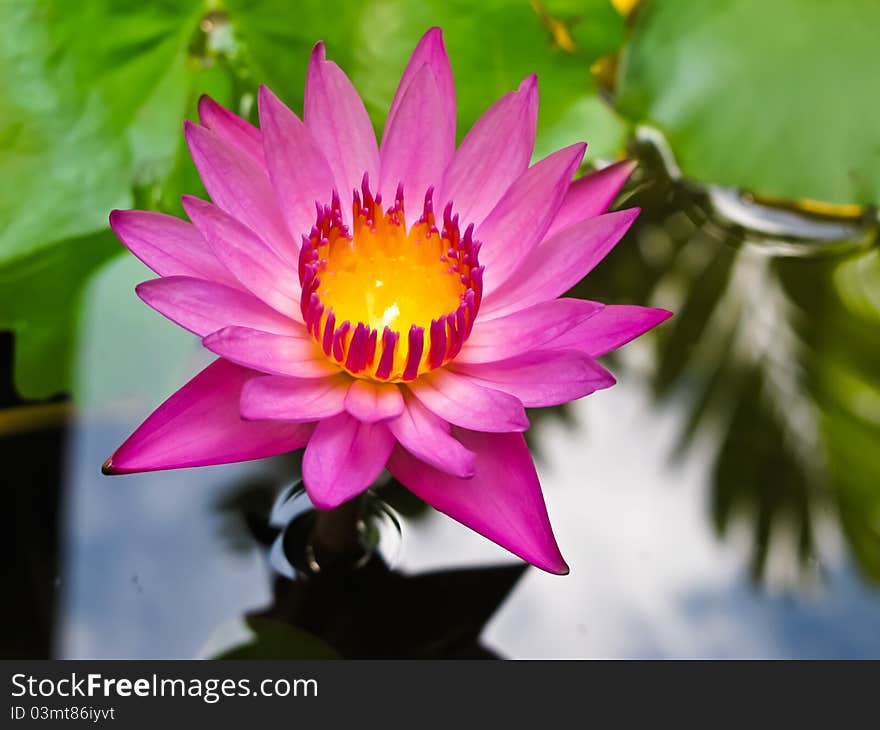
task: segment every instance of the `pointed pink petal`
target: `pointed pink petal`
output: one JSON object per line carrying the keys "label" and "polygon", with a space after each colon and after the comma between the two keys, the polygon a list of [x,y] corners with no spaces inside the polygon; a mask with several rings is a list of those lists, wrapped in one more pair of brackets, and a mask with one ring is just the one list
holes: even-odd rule
{"label": "pointed pink petal", "polygon": [[351,384],[345,399],[345,408],[348,413],[359,420],[368,423],[384,421],[400,416],[404,409],[404,401],[398,386],[392,383],[380,384],[371,383],[364,380],[356,379]]}
{"label": "pointed pink petal", "polygon": [[[258,95],[259,114],[267,163],[272,184],[288,228],[299,244],[303,235],[308,235],[315,222],[316,214],[316,202],[325,205],[330,203],[336,184],[330,167],[324,153],[311,133],[295,114],[266,87],[261,85]],[[351,190],[338,191],[342,200],[349,200]]]}
{"label": "pointed pink petal", "polygon": [[394,451],[388,465],[390,472],[402,483],[422,499],[449,516],[488,538],[539,568],[554,574],[567,574],[568,569],[553,535],[538,479],[529,451],[521,434],[491,434],[454,429],[454,434],[465,446],[476,454],[474,479],[465,480],[450,476],[427,466],[400,448]]}
{"label": "pointed pink petal", "polygon": [[528,167],[534,146],[538,103],[537,80],[534,75],[524,80],[517,91],[504,95],[480,117],[468,133],[451,161],[437,198],[439,210],[447,201],[452,201],[464,224],[474,223],[478,227],[508,188]]}
{"label": "pointed pink petal", "polygon": [[136,293],[147,304],[180,326],[200,336],[204,336],[230,325],[243,326],[279,334],[294,334],[302,330],[302,326],[274,310],[250,293],[218,283],[189,277],[175,276],[146,281],[136,286]]}
{"label": "pointed pink petal", "polygon": [[549,237],[575,224],[605,212],[614,200],[617,194],[637,164],[635,161],[623,161],[586,175],[573,183],[568,190],[547,235]]}
{"label": "pointed pink petal", "polygon": [[384,423],[362,423],[344,412],[319,423],[307,447],[303,460],[303,477],[307,493],[315,506],[320,509],[331,509],[356,496],[368,488],[379,475],[384,468],[395,442]]}
{"label": "pointed pink petal", "polygon": [[428,187],[437,185],[453,155],[455,143],[454,135],[446,125],[436,123],[443,101],[437,80],[431,67],[425,64],[415,75],[399,106],[393,119],[387,125],[381,149],[381,168],[379,189],[384,199],[393,200],[399,183],[403,183],[405,200],[410,201],[410,209],[420,207]]}
{"label": "pointed pink petal", "polygon": [[250,229],[216,206],[191,196],[183,196],[182,203],[187,213],[209,244],[215,255],[249,291],[283,314],[301,320],[301,313],[299,299],[301,290],[298,271],[293,265],[282,260]]}
{"label": "pointed pink petal", "polygon": [[302,379],[279,376],[265,376],[253,378],[245,384],[241,397],[241,414],[243,418],[251,420],[276,420],[300,422],[316,421],[336,415],[343,411],[346,394],[352,378],[342,374],[338,374],[330,377],[317,379]]}
{"label": "pointed pink petal", "polygon": [[529,424],[522,403],[515,397],[503,392],[483,387],[468,377],[443,369],[422,376],[417,380],[408,384],[409,389],[427,409],[447,422],[470,429],[497,432],[525,431]]}
{"label": "pointed pink petal", "polygon": [[633,208],[594,217],[573,225],[542,241],[526,258],[516,271],[500,286],[484,298],[480,308],[480,316],[488,320],[503,316],[543,301],[554,299],[567,291],[589,274],[593,269],[623,237],[639,213],[639,209]]}
{"label": "pointed pink petal", "polygon": [[301,378],[319,378],[331,376],[340,373],[339,369],[331,364],[315,343],[307,336],[284,336],[247,328],[230,326],[216,332],[204,338],[203,343],[206,348],[219,355],[240,365],[272,375],[283,375]]}
{"label": "pointed pink petal", "polygon": [[271,185],[264,169],[248,155],[224,141],[221,137],[211,130],[188,121],[185,124],[185,133],[191,154],[205,186],[215,204],[255,232],[284,260],[297,264],[301,236],[291,237],[276,203]]}
{"label": "pointed pink petal", "polygon": [[219,104],[207,95],[203,95],[199,100],[198,107],[199,119],[202,125],[213,131],[226,142],[248,155],[265,170],[265,163],[261,134],[258,129],[244,119]]}
{"label": "pointed pink petal", "polygon": [[672,312],[662,309],[644,307],[633,305],[606,305],[595,316],[581,323],[551,342],[548,347],[560,350],[576,349],[592,357],[598,357],[620,347],[656,326],[672,316]]}
{"label": "pointed pink petal", "polygon": [[180,275],[207,279],[238,286],[237,280],[217,259],[207,242],[192,224],[174,217],[160,213],[136,210],[113,210],[110,215],[110,225],[116,235],[135,256],[160,276],[171,276]]}
{"label": "pointed pink petal", "polygon": [[312,431],[312,424],[264,423],[242,421],[239,412],[239,400],[242,386],[257,373],[220,359],[214,362],[159,406],[107,461],[104,467],[106,473],[117,474],[227,463],[262,458],[298,449],[305,445]]}
{"label": "pointed pink petal", "polygon": [[456,125],[456,99],[452,71],[440,28],[434,26],[424,34],[414,50],[402,75],[387,116],[383,136],[383,143],[406,94],[418,73],[424,65],[429,66],[436,81],[442,105],[436,110],[437,116],[434,123],[447,125],[445,134],[454,140]]}
{"label": "pointed pink petal", "polygon": [[456,363],[464,362],[475,363],[500,361],[543,346],[557,338],[601,310],[603,304],[577,299],[563,298],[540,303],[500,318],[488,320],[478,318],[469,338],[455,359]]}
{"label": "pointed pink petal", "polygon": [[339,194],[345,200],[352,190],[360,186],[364,174],[368,173],[371,180],[377,180],[379,165],[379,153],[374,130],[362,100],[347,76],[336,63],[326,61],[324,44],[320,41],[314,48],[309,63],[305,89],[303,121],[317,145],[322,151],[333,173]]}
{"label": "pointed pink petal", "polygon": [[460,364],[453,367],[454,371],[471,378],[481,385],[511,394],[517,398],[527,407],[543,407],[557,405],[586,396],[597,390],[609,387],[615,383],[614,377],[591,357],[576,351],[538,351],[529,352],[501,362],[477,364]]}
{"label": "pointed pink petal", "polygon": [[533,252],[546,233],[571,183],[572,177],[582,159],[587,145],[580,143],[555,152],[531,167],[515,181],[476,231],[475,238],[483,243],[480,253],[480,263],[486,266],[484,281],[484,296],[491,296],[491,292],[504,283],[526,257]]}
{"label": "pointed pink petal", "polygon": [[436,416],[419,403],[411,394],[405,398],[406,404],[405,409],[399,418],[388,422],[388,428],[400,444],[415,457],[429,465],[445,473],[466,479],[474,475],[475,455],[450,435],[450,424]]}

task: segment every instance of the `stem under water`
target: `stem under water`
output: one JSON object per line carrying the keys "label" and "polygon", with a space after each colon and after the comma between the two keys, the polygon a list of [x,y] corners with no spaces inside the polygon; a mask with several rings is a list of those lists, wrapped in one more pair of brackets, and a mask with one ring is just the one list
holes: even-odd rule
{"label": "stem under water", "polygon": [[316,510],[316,517],[309,540],[310,561],[313,569],[322,570],[335,566],[352,565],[362,558],[365,552],[362,536],[362,522],[366,496],[362,494],[331,510]]}

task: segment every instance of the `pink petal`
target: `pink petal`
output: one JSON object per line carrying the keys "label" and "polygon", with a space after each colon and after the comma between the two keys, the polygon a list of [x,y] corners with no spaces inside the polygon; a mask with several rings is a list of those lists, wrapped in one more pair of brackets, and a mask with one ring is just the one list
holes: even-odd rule
{"label": "pink petal", "polygon": [[421,376],[418,380],[407,384],[410,390],[426,408],[447,422],[470,429],[495,432],[525,431],[529,424],[522,403],[515,397],[503,392],[484,387],[468,377],[443,369]]}
{"label": "pink petal", "polygon": [[520,264],[535,248],[545,235],[571,182],[572,177],[583,157],[587,145],[580,143],[553,153],[531,167],[514,182],[482,224],[477,228],[475,238],[483,243],[479,260],[486,268],[484,279],[484,295],[488,296],[512,274]]}
{"label": "pink petal", "polygon": [[252,158],[237,147],[227,144],[217,133],[188,121],[185,124],[185,133],[192,157],[208,192],[215,204],[261,236],[272,249],[284,260],[297,264],[301,237],[292,238],[285,225],[276,203],[271,185],[264,169]]}
{"label": "pink petal", "polygon": [[453,154],[455,145],[454,132],[446,125],[436,123],[443,101],[438,82],[431,67],[425,64],[415,75],[402,99],[394,117],[387,125],[381,148],[381,169],[379,190],[385,200],[393,200],[399,183],[403,184],[405,200],[411,201],[410,208],[418,209],[421,205],[428,187],[437,185]]}
{"label": "pink petal", "polygon": [[516,397],[527,407],[543,407],[557,405],[586,396],[597,390],[609,387],[615,383],[614,377],[593,359],[583,353],[572,351],[538,351],[529,352],[501,362],[454,365],[454,371],[470,378],[481,385],[508,393]]}
{"label": "pink petal", "polygon": [[620,347],[656,326],[672,316],[672,312],[662,309],[644,307],[633,305],[606,305],[594,317],[583,322],[550,343],[551,348],[561,350],[576,349],[592,357],[598,357]]}
{"label": "pink petal", "polygon": [[331,509],[356,496],[368,488],[379,475],[384,468],[395,442],[386,425],[381,423],[362,423],[344,412],[319,423],[307,447],[303,460],[303,477],[307,493],[315,506],[320,509]]}
{"label": "pink petal", "polygon": [[214,132],[228,144],[235,147],[255,161],[261,168],[265,169],[265,163],[261,133],[258,129],[244,119],[219,104],[206,95],[199,98],[198,111],[201,124]]}
{"label": "pink petal", "polygon": [[437,198],[438,204],[452,201],[464,224],[473,223],[478,226],[493,208],[506,190],[528,168],[534,145],[538,104],[537,77],[531,76],[524,80],[517,91],[504,95],[480,117],[468,133],[451,161]]}
{"label": "pink petal", "polygon": [[444,43],[441,28],[433,27],[424,34],[414,50],[401,78],[387,116],[383,136],[383,143],[406,94],[417,74],[425,64],[430,67],[437,85],[441,101],[434,124],[445,125],[445,135],[455,140],[456,118],[456,99],[452,71]]}
{"label": "pink petal", "polygon": [[478,363],[500,361],[543,346],[556,339],[601,310],[603,304],[584,300],[563,298],[540,303],[506,316],[495,319],[484,320],[479,315],[471,334],[454,362]]}
{"label": "pink petal", "polygon": [[301,330],[302,326],[271,308],[250,293],[218,283],[182,276],[175,276],[146,281],[136,287],[137,294],[147,304],[182,327],[200,336],[204,336],[230,325],[243,326],[279,334],[294,334]]}
{"label": "pink petal", "polygon": [[316,421],[336,415],[343,412],[345,397],[352,379],[342,373],[331,377],[316,379],[302,379],[279,376],[266,376],[253,378],[245,384],[241,397],[241,414],[243,418],[251,420],[276,420],[300,422]]}
{"label": "pink petal", "polygon": [[388,422],[388,428],[400,444],[416,458],[445,473],[466,479],[474,475],[475,455],[450,434],[450,425],[422,406],[416,398],[409,395],[405,398],[406,406],[400,417]]}
{"label": "pink petal", "polygon": [[302,318],[299,299],[301,290],[298,271],[293,265],[282,260],[250,229],[216,206],[191,196],[183,196],[182,202],[186,212],[208,242],[216,256],[249,291],[280,312],[291,317]]}
{"label": "pink petal", "polygon": [[314,48],[309,63],[305,89],[303,121],[317,145],[322,151],[334,175],[337,190],[343,198],[360,185],[365,172],[369,174],[371,180],[376,180],[379,168],[379,156],[375,133],[362,100],[346,75],[336,63],[326,61],[324,44],[320,41]]}
{"label": "pink petal", "polygon": [[470,480],[456,478],[429,467],[399,448],[394,451],[388,465],[390,472],[402,483],[422,499],[449,516],[488,538],[539,568],[554,574],[567,574],[568,569],[553,535],[537,475],[522,434],[491,434],[454,429],[454,434],[467,448],[476,453],[476,475]]}
{"label": "pink petal", "polygon": [[400,416],[404,409],[404,401],[398,386],[392,383],[382,384],[371,383],[360,379],[355,379],[348,391],[345,401],[345,408],[349,414],[361,421],[369,423],[384,421]]}
{"label": "pink petal", "polygon": [[637,164],[637,161],[623,161],[594,172],[575,181],[568,190],[547,235],[549,237],[581,221],[604,213],[614,200],[617,194]]}
{"label": "pink petal", "polygon": [[247,328],[231,326],[216,332],[204,338],[203,343],[206,348],[219,355],[238,364],[264,373],[302,378],[320,378],[339,374],[339,369],[331,364],[315,343],[307,336],[284,336]]}
{"label": "pink petal", "polygon": [[262,458],[298,449],[305,445],[312,431],[312,424],[264,423],[242,421],[239,412],[239,400],[242,386],[257,374],[221,359],[214,362],[191,380],[156,409],[117,450],[104,465],[104,473],[119,474],[226,463]]}
{"label": "pink petal", "polygon": [[207,242],[192,224],[174,217],[160,213],[136,210],[113,210],[110,215],[110,225],[116,235],[133,254],[160,276],[171,276],[180,275],[207,279],[238,286],[237,280],[217,259]]}
{"label": "pink petal", "polygon": [[500,286],[484,298],[480,308],[480,316],[486,319],[494,319],[543,301],[551,300],[566,292],[585,277],[603,259],[625,234],[639,213],[639,209],[633,208],[598,216],[573,225],[542,241],[526,258],[516,271]]}
{"label": "pink petal", "polygon": [[[309,130],[289,108],[285,105],[265,86],[261,86],[258,95],[259,114],[267,163],[272,184],[288,228],[299,244],[303,235],[308,235],[315,222],[316,214],[316,202],[325,205],[330,203],[336,184],[330,167],[322,150]],[[351,191],[339,191],[341,198],[347,200]]]}

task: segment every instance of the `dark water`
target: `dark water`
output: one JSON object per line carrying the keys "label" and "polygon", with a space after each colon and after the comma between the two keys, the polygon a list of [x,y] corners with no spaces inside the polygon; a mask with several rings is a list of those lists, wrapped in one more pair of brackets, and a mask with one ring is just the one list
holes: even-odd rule
{"label": "dark water", "polygon": [[[630,345],[610,362],[620,384],[562,409],[533,415],[532,441],[556,534],[573,572],[560,579],[529,568],[516,583],[510,570],[481,581],[455,571],[430,580],[406,578],[430,571],[517,564],[509,554],[442,515],[396,502],[403,515],[400,536],[388,519],[381,524],[381,552],[400,574],[368,582],[375,594],[366,607],[353,582],[336,594],[330,610],[366,617],[353,628],[373,653],[406,652],[408,636],[429,624],[449,636],[467,623],[466,638],[481,631],[482,650],[515,657],[880,657],[880,266],[872,227],[864,220],[824,220],[745,204],[731,192],[700,190],[669,178],[652,147],[644,146],[640,171],[626,190],[623,205],[640,205],[644,212],[629,235],[575,292],[588,298],[665,306],[677,313],[659,332]],[[112,261],[89,285],[75,371],[82,402],[51,405],[44,425],[0,439],[10,472],[8,520],[17,596],[7,600],[8,654],[132,658],[212,656],[247,636],[242,617],[278,599],[273,566],[257,540],[275,495],[296,480],[296,459],[112,478],[100,476],[101,462],[151,409],[209,360],[195,339],[139,303],[132,289],[148,272],[127,254]],[[381,620],[388,615],[404,616],[402,624]],[[442,594],[444,610],[431,610]]]}

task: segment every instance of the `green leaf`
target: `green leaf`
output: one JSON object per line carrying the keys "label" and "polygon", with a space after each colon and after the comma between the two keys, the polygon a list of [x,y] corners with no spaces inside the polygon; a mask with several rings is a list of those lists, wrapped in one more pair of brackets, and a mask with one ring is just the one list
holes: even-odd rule
{"label": "green leaf", "polygon": [[0,267],[0,329],[15,330],[14,371],[18,390],[26,397],[45,396],[59,391],[73,380],[71,369],[78,337],[78,315],[82,291],[90,276],[100,265],[119,252],[119,244],[109,230],[101,233],[69,239]]}
{"label": "green leaf", "polygon": [[92,271],[115,252],[124,250],[106,232],[109,211],[134,205],[134,188],[145,189],[163,180],[175,166],[180,147],[181,123],[188,99],[191,78],[187,49],[203,9],[203,0],[153,2],[136,7],[120,0],[95,0],[73,3],[60,0],[43,0],[31,3],[0,3],[0,216],[4,223],[0,231],[0,325],[16,330],[16,384],[24,397],[44,397],[68,388],[75,305],[81,286]]}
{"label": "green leaf", "polygon": [[[616,49],[622,36],[623,20],[607,0],[558,0],[545,5],[497,0],[474,3],[467,0],[430,0],[418,3],[395,0],[362,0],[333,3],[333,22],[328,22],[327,3],[317,0],[298,3],[294,18],[289,3],[281,0],[227,0],[231,20],[245,44],[257,78],[266,83],[296,110],[301,108],[307,58],[316,40],[324,39],[330,56],[346,71],[361,94],[377,129],[381,129],[401,73],[418,39],[431,25],[442,27],[456,82],[459,138],[463,136],[480,114],[499,96],[517,87],[524,77],[537,72],[540,90],[539,134],[536,155],[543,155],[561,146],[582,140],[591,142],[590,155],[612,157],[622,144],[625,128],[615,113],[597,98],[590,63]],[[549,25],[553,21],[565,27],[574,45],[566,49],[559,46]]]}
{"label": "green leaf", "polygon": [[619,110],[634,121],[655,126],[665,134],[684,174],[696,180],[745,189],[766,196],[794,199],[811,199],[840,204],[875,204],[880,202],[880,77],[877,71],[877,29],[880,25],[880,4],[871,0],[718,0],[697,3],[691,0],[648,1],[638,14],[634,31],[622,58],[617,96]]}
{"label": "green leaf", "polygon": [[216,657],[216,659],[265,659],[278,660],[301,659],[336,659],[340,658],[336,651],[320,639],[299,628],[275,620],[258,617],[248,617],[246,621],[248,628],[256,634],[250,642],[231,649]]}

